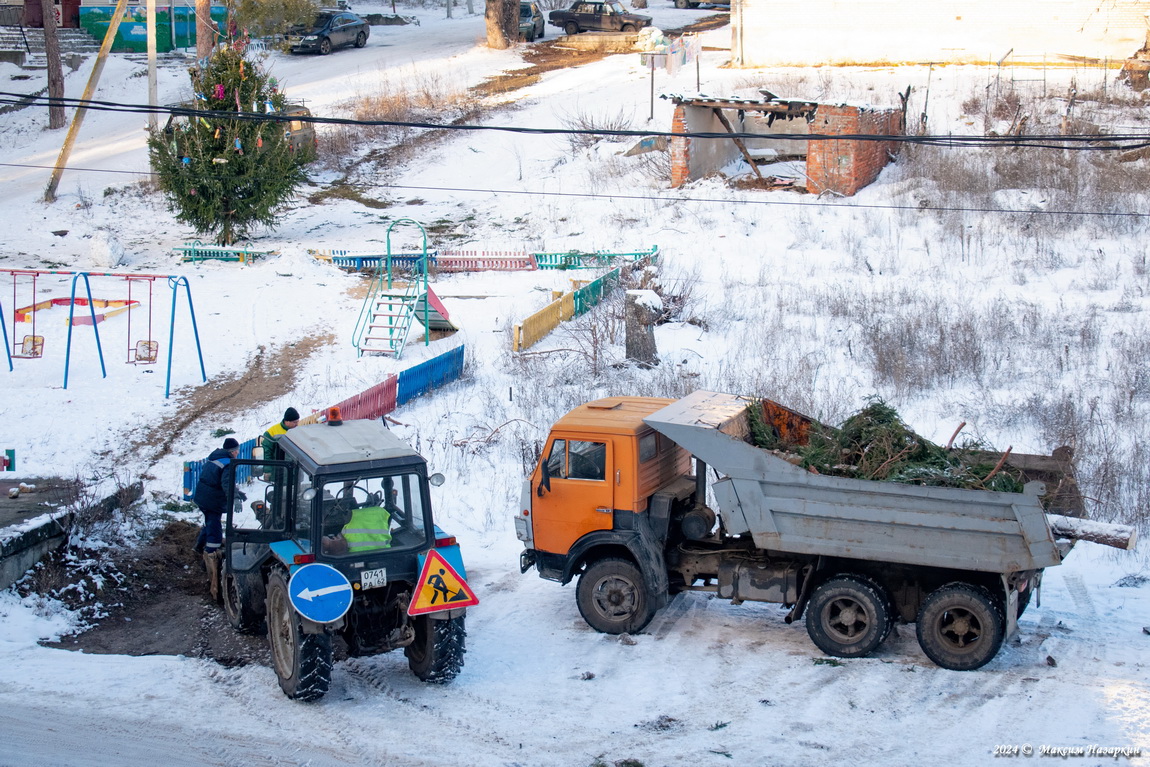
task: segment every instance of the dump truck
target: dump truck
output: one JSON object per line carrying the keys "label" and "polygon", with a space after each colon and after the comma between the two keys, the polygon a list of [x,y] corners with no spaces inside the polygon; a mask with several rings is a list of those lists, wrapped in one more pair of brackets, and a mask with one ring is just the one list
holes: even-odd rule
{"label": "dump truck", "polygon": [[[576,601],[582,617],[597,631],[613,634],[640,632],[672,595],[687,591],[706,591],[735,603],[759,601],[787,606],[786,624],[804,617],[809,638],[823,653],[851,659],[874,652],[898,622],[915,623],[920,647],[935,664],[953,670],[974,670],[988,663],[1017,628],[1017,620],[1040,585],[1044,569],[1061,563],[1080,533],[1083,504],[1072,473],[1070,448],[1060,448],[1051,455],[990,455],[1019,473],[1026,484],[1022,493],[917,485],[816,474],[751,443],[749,408],[761,408],[761,420],[792,444],[802,444],[815,421],[774,401],[699,390],[681,400],[616,396],[580,405],[554,424],[536,467],[525,481],[514,527],[525,547],[520,562],[522,573],[534,566],[541,577],[565,584],[577,576]],[[1133,546],[1133,532],[1126,527],[1122,546]]]}
{"label": "dump truck", "polygon": [[290,698],[309,701],[322,697],[329,689],[335,638],[343,639],[350,657],[367,656],[403,649],[411,671],[424,682],[447,683],[463,669],[466,607],[477,602],[466,582],[466,572],[457,540],[434,524],[429,488],[443,484],[442,474],[428,474],[426,460],[378,420],[341,420],[335,407],[323,423],[295,427],[280,438],[284,460],[240,459],[234,466],[251,466],[264,492],[245,509],[236,500],[241,490],[232,484],[226,520],[223,572],[223,604],[231,626],[240,633],[258,633],[266,627],[274,668],[282,691]]}

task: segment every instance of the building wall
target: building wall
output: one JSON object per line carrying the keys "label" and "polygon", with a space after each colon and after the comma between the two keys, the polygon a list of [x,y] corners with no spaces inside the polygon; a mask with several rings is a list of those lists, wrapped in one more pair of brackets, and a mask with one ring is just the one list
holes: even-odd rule
{"label": "building wall", "polygon": [[[858,190],[874,181],[885,166],[897,152],[899,143],[884,141],[817,140],[808,142],[806,167],[808,192],[817,193],[829,192],[846,196],[854,195]],[[904,134],[901,110],[870,108],[840,105],[820,105],[810,126],[811,134],[898,135]]]}
{"label": "building wall", "polygon": [[734,0],[732,7],[732,62],[745,67],[787,65],[939,63],[989,63],[1010,56],[1013,62],[1049,63],[1081,57],[1103,60],[1125,60],[1146,42],[1150,4],[1142,0],[937,0],[808,0],[802,3],[773,0]]}
{"label": "building wall", "polygon": [[[806,155],[807,189],[813,193],[829,192],[849,197],[875,180],[897,151],[899,143],[888,141],[820,140],[794,141],[770,140],[769,134],[762,139],[748,139],[745,143],[752,156],[768,149],[786,155]],[[765,120],[748,118],[740,121],[727,109],[733,128],[739,132],[765,132],[834,135],[903,135],[902,112],[896,109],[879,109],[849,105],[818,105],[813,121],[808,124],[805,119],[776,121],[769,129]],[[670,145],[671,161],[671,187],[676,188],[717,171],[743,156],[733,141],[721,139],[673,138]],[[672,122],[672,132],[708,132],[725,130],[710,108],[677,105]]]}

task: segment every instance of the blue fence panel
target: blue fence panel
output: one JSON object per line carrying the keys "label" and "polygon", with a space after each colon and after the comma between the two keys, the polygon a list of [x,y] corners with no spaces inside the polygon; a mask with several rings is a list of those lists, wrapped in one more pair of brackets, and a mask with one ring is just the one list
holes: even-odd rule
{"label": "blue fence panel", "polygon": [[[196,461],[184,462],[183,497],[185,501],[191,501],[203,470],[206,459]],[[242,484],[251,480],[253,467],[247,465],[236,468],[235,475],[236,481]],[[253,438],[240,444],[239,458],[251,459],[257,439]]]}
{"label": "blue fence panel", "polygon": [[[400,373],[398,379],[396,404],[401,404],[457,379],[462,375],[466,347],[462,345],[443,354]],[[185,501],[191,501],[203,469],[206,459],[184,462],[183,497]],[[250,481],[256,468],[251,466],[240,466],[236,471],[236,480],[241,484]],[[241,443],[239,457],[250,460],[257,440],[253,438]]]}
{"label": "blue fence panel", "polygon": [[460,346],[444,354],[401,372],[399,376],[397,399],[397,405],[401,405],[417,397],[458,378],[462,374],[465,346]]}

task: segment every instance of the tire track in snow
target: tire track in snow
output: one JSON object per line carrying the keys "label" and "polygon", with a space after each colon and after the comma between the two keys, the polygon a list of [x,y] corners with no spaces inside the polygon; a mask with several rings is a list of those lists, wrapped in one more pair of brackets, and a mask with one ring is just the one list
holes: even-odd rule
{"label": "tire track in snow", "polygon": [[[318,733],[313,748],[331,752],[334,764],[382,764],[427,765],[431,763],[416,759],[409,754],[398,754],[380,745],[371,735],[373,728],[365,727],[362,719],[350,717],[341,710],[336,699],[338,693],[333,682],[331,693],[319,703],[312,704],[282,699],[281,705],[290,706],[293,714],[297,710],[302,721],[297,729],[301,734]],[[208,674],[209,680],[218,685],[225,695],[233,700],[245,711],[257,712],[268,710],[267,692],[256,690],[242,679],[239,671],[215,667]],[[269,752],[278,756],[269,761],[269,765],[281,764],[284,753],[290,751],[291,744],[278,741]],[[223,747],[221,753],[221,764],[239,764],[246,762]],[[268,684],[274,687],[277,683],[273,669],[267,669]],[[304,765],[315,764],[311,753],[298,763]],[[283,731],[282,721],[276,728]]]}
{"label": "tire track in snow", "polygon": [[[383,666],[363,658],[350,658],[339,666],[355,683],[383,694],[391,701],[399,704],[418,720],[434,719],[438,723],[429,727],[426,721],[421,721],[422,729],[431,732],[448,732],[465,740],[478,740],[494,743],[509,749],[513,745],[495,728],[479,721],[474,718],[465,719],[445,712],[431,702],[430,696],[423,702],[414,701],[392,681],[397,669]],[[476,710],[508,712],[507,707],[496,701],[469,694],[465,690],[449,687],[442,688],[450,691],[453,700],[469,699],[476,704]],[[518,717],[528,716],[528,712],[520,711],[511,714]],[[471,710],[471,705],[459,707]],[[363,695],[362,690],[353,692]]]}

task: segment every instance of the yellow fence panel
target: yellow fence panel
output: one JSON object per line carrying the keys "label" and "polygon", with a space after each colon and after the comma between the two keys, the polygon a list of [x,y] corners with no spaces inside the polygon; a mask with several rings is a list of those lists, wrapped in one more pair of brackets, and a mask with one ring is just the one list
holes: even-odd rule
{"label": "yellow fence panel", "polygon": [[513,350],[517,352],[527,349],[539,341],[554,329],[562,322],[573,318],[575,309],[573,293],[567,293],[537,312],[529,316],[513,328]]}

